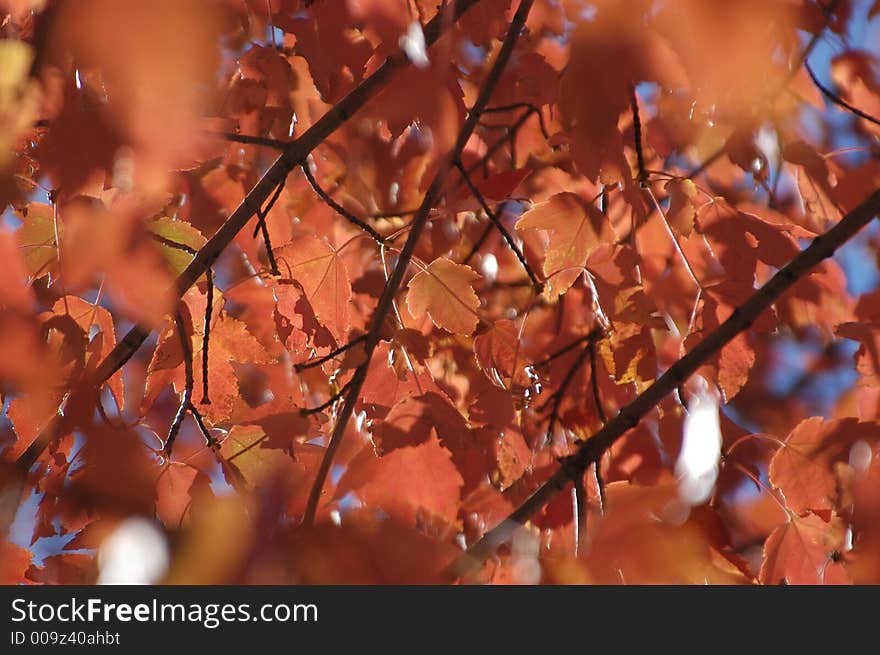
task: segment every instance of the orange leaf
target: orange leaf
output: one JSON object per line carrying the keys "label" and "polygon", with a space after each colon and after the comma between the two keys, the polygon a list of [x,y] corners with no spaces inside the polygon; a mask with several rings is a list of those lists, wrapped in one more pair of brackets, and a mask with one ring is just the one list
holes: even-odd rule
{"label": "orange leaf", "polygon": [[[103,307],[89,303],[76,296],[69,295],[57,301],[53,307],[52,311],[55,316],[68,316],[78,325],[89,342],[86,352],[86,365],[88,369],[94,369],[113,349],[116,343],[115,329],[112,316],[108,310]],[[118,371],[107,382],[109,388],[113,395],[118,407],[122,410],[124,401],[122,372]],[[92,326],[98,327],[97,331],[93,335]]]}
{"label": "orange leaf", "polygon": [[[106,134],[133,148],[129,155],[135,162],[133,182],[149,192],[163,191],[170,169],[190,164],[200,157],[206,136],[198,125],[198,118],[210,105],[214,78],[221,56],[221,36],[226,29],[225,20],[229,15],[223,5],[201,0],[161,0],[120,4],[112,0],[82,0],[76,3],[59,5],[59,14],[54,22],[49,57],[61,61],[69,54],[73,54],[79,71],[100,71],[100,83],[95,85],[108,99],[84,114],[96,114]],[[82,166],[76,149],[65,149],[62,141],[53,144],[55,156],[59,161],[61,185]],[[65,105],[66,112],[85,103],[82,97],[70,97]],[[78,132],[68,129],[64,134],[68,138]],[[108,139],[98,132],[99,143]],[[103,163],[96,159],[86,165]],[[56,135],[55,125],[49,135]]]}
{"label": "orange leaf", "polygon": [[670,204],[667,214],[667,220],[674,231],[683,236],[688,236],[693,230],[696,211],[694,200],[697,194],[697,188],[691,179],[672,179],[664,187],[670,198]]}
{"label": "orange leaf", "polygon": [[606,515],[600,519],[589,550],[582,560],[592,580],[601,584],[739,584],[750,583],[751,579],[721,553],[722,546],[695,512],[683,522],[677,514],[678,497],[675,484],[663,484],[652,487],[637,487],[622,483],[613,483],[606,486],[608,506]]}
{"label": "orange leaf", "polygon": [[783,492],[788,507],[797,512],[808,510],[830,510],[836,508],[838,496],[838,477],[835,470],[835,463],[847,461],[852,446],[860,440],[872,445],[880,439],[880,431],[875,423],[861,422],[854,418],[826,421],[819,417],[813,417],[802,422],[788,435],[783,446],[776,452],[770,463],[769,474],[771,482]]}
{"label": "orange leaf", "polygon": [[841,563],[833,561],[832,554],[843,547],[845,534],[844,524],[840,518],[835,516],[828,523],[815,514],[809,513],[802,517],[794,515],[790,521],[776,528],[766,540],[763,548],[764,560],[759,575],[760,581],[765,584],[822,584],[833,580],[839,581],[846,576]]}
{"label": "orange leaf", "polygon": [[442,578],[442,571],[456,555],[456,548],[448,542],[433,539],[423,533],[397,521],[378,518],[365,511],[346,514],[341,527],[326,523],[309,528],[298,529],[293,535],[290,554],[290,563],[294,568],[295,584],[439,584],[447,581]]}
{"label": "orange leaf", "polygon": [[556,195],[526,211],[516,224],[516,230],[540,229],[549,231],[549,242],[542,271],[548,280],[546,294],[552,299],[564,293],[582,273],[590,252],[603,241],[602,237],[607,227],[607,219],[597,208],[584,202],[576,194],[565,192]]}
{"label": "orange leaf", "polygon": [[195,495],[204,492],[210,493],[210,479],[202,472],[196,468],[187,464],[179,462],[170,462],[168,466],[162,470],[157,481],[157,492],[156,513],[160,520],[171,530],[178,529],[183,523],[188,514]]}
{"label": "orange leaf", "polygon": [[528,386],[530,382],[525,370],[527,363],[519,352],[520,347],[519,334],[515,324],[510,319],[502,319],[494,322],[488,330],[474,337],[474,352],[478,363],[484,372],[496,385],[505,386],[508,380],[512,380],[515,385]]}
{"label": "orange leaf", "polygon": [[352,295],[351,285],[348,272],[344,263],[338,255],[337,251],[324,241],[315,237],[305,236],[293,240],[278,250],[276,255],[282,274],[286,273],[300,284],[314,310],[316,319],[330,330],[337,342],[342,343],[346,338],[350,322],[349,305]]}
{"label": "orange leaf", "polygon": [[408,286],[407,305],[411,313],[418,318],[427,312],[436,326],[456,334],[472,334],[480,319],[475,311],[481,303],[470,283],[481,277],[468,266],[455,263],[446,258],[437,258],[427,268],[413,277]]}
{"label": "orange leaf", "polygon": [[460,504],[460,495],[463,479],[452,462],[450,452],[442,447],[435,437],[419,445],[400,448],[380,458],[376,456],[370,447],[364,448],[351,462],[339,482],[334,497],[338,500],[351,491],[369,507],[382,509],[389,514],[413,524],[420,510],[425,510],[450,522],[455,522]]}

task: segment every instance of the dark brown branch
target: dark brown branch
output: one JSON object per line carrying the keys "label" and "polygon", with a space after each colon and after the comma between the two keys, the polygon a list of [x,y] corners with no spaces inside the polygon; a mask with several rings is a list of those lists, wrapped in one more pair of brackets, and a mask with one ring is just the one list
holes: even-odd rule
{"label": "dark brown branch", "polygon": [[213,295],[214,289],[212,268],[208,267],[206,271],[206,305],[204,318],[203,331],[202,369],[203,394],[199,404],[211,404],[209,393],[209,345],[211,324],[211,320],[213,312]]}
{"label": "dark brown branch", "polygon": [[256,213],[258,220],[257,224],[254,229],[252,236],[254,239],[260,233],[265,222],[267,216],[277,201],[286,184],[286,178],[276,188],[263,209],[258,209]]}
{"label": "dark brown branch", "polygon": [[480,160],[467,169],[468,173],[472,173],[478,169],[484,167],[495,153],[509,141],[515,138],[521,128],[532,114],[532,111],[526,111],[509,129],[507,133],[490,146]]}
{"label": "dark brown branch", "polygon": [[267,147],[280,151],[285,151],[291,142],[287,142],[265,137],[238,134],[236,133],[222,132],[218,134],[228,141],[250,145],[255,145]]}
{"label": "dark brown branch", "polygon": [[588,500],[583,477],[578,477],[573,480],[573,508],[575,536],[575,558],[581,552],[586,541]]}
{"label": "dark brown branch", "polygon": [[185,244],[174,241],[156,233],[150,232],[151,238],[159,243],[168,247],[194,255],[199,251]]}
{"label": "dark brown branch", "polygon": [[476,254],[488,238],[492,230],[493,225],[490,221],[485,227],[479,238],[475,241],[471,249],[466,257],[462,259],[462,264],[468,264],[469,262]]}
{"label": "dark brown branch", "polygon": [[182,423],[191,404],[194,382],[191,342],[185,328],[180,310],[175,315],[175,325],[181,344],[185,375],[185,386],[179,407],[171,424],[163,449],[166,457],[170,457],[172,452],[174,443],[182,425]]}
{"label": "dark brown branch", "polygon": [[[203,274],[246,224],[262,204],[295,167],[301,164],[312,151],[383,89],[396,71],[408,65],[409,60],[403,51],[385,59],[382,65],[330,109],[296,140],[290,143],[219,229],[198,252],[188,266],[178,277],[175,285],[177,296],[181,297]],[[77,382],[80,389],[98,388],[129,360],[153,331],[147,326],[136,325],[121,339],[88,379]],[[57,413],[16,461],[16,468],[23,473],[28,471],[48,444],[64,434],[69,422],[62,413]],[[432,46],[449,26],[454,23],[479,0],[456,0],[449,10],[439,12],[423,29],[426,47]]]}
{"label": "dark brown branch", "polygon": [[353,380],[350,380],[337,391],[333,394],[324,402],[317,406],[310,408],[302,408],[299,410],[302,415],[306,416],[316,414],[321,412],[332,406],[335,403],[347,392],[351,385]]}
{"label": "dark brown branch", "polygon": [[490,220],[491,224],[495,226],[501,234],[507,245],[515,255],[531,281],[536,293],[542,293],[544,285],[536,276],[526,260],[521,250],[505,227],[500,221],[498,216],[489,206],[483,195],[473,182],[460,160],[453,163],[458,169],[464,181]]}
{"label": "dark brown branch", "polygon": [[534,0],[521,0],[519,6],[496,58],[458,136],[456,143],[446,162],[442,162],[425,194],[419,210],[412,222],[406,242],[401,250],[395,267],[387,281],[372,318],[365,342],[366,362],[355,371],[319,468],[308,499],[303,519],[303,525],[313,525],[325,482],[335,455],[342,441],[348,422],[352,415],[367,374],[370,359],[379,341],[384,323],[392,309],[396,294],[400,287],[428,218],[429,212],[441,196],[449,173],[449,165],[459,159],[479,120],[489,100],[512,53],[516,41],[525,25],[525,21]]}
{"label": "dark brown branch", "polygon": [[880,126],[880,120],[852,105],[823,85],[816,77],[808,62],[804,61],[804,66],[810,78],[815,86],[821,91],[824,96],[834,104],[857,116],[874,124]]}
{"label": "dark brown branch", "polygon": [[483,114],[506,112],[523,108],[527,109],[527,112],[523,115],[527,117],[530,114],[534,114],[538,117],[539,127],[545,139],[549,141],[550,137],[549,132],[546,126],[543,115],[539,107],[530,103],[522,102],[518,102],[507,105],[491,107],[484,110]]}
{"label": "dark brown branch", "polygon": [[607,504],[607,500],[605,492],[605,486],[601,471],[601,458],[593,463],[593,470],[598,492],[600,513],[604,515]]}
{"label": "dark brown branch", "polygon": [[646,187],[648,183],[648,175],[646,171],[642,141],[642,131],[641,122],[638,105],[638,99],[635,86],[631,85],[631,108],[633,120],[634,144],[637,157],[638,177],[638,182],[641,187]]}
{"label": "dark brown branch", "polygon": [[537,489],[509,516],[486,534],[455,562],[449,572],[453,577],[460,577],[478,568],[497,546],[509,539],[515,524],[522,524],[564,488],[574,476],[581,475],[592,464],[600,461],[603,454],[620,438],[631,429],[667,395],[672,392],[741,332],[749,327],[786,291],[822,261],[832,256],[838,249],[871,221],[880,211],[880,191],[876,191],[827,232],[817,238],[731,314],[729,318],[679,360],[633,401],[623,408],[572,455],[563,459],[559,470]]}
{"label": "dark brown branch", "polygon": [[577,339],[563,347],[557,351],[533,364],[533,368],[541,368],[549,364],[554,360],[576,348],[585,342],[591,341],[598,338],[599,334],[595,329],[589,333]]}
{"label": "dark brown branch", "polygon": [[[587,359],[589,348],[584,346],[584,348],[570,367],[557,390],[551,396],[547,402],[552,402],[552,407],[547,429],[546,438],[549,443],[551,441],[555,426],[559,419],[559,411],[566,392],[573,381],[576,374],[583,365]],[[544,403],[545,408],[547,403]]]}
{"label": "dark brown branch", "polygon": [[262,234],[270,269],[273,276],[279,276],[280,274],[273,251],[270,237],[267,225],[265,221],[265,215],[261,214],[258,226]]}
{"label": "dark brown branch", "polygon": [[369,225],[351,213],[334,200],[318,183],[311,172],[308,163],[304,162],[301,167],[304,175],[315,192],[320,198],[338,214],[370,236],[375,241],[380,245],[385,244],[385,238]]}
{"label": "dark brown branch", "polygon": [[205,440],[207,444],[212,450],[217,451],[219,445],[214,437],[208,429],[200,412],[191,402],[188,408]]}
{"label": "dark brown branch", "polygon": [[294,365],[294,370],[298,372],[317,367],[345,352],[354,346],[362,342],[366,339],[366,334],[362,334],[349,342],[335,349],[326,355],[306,362]]}

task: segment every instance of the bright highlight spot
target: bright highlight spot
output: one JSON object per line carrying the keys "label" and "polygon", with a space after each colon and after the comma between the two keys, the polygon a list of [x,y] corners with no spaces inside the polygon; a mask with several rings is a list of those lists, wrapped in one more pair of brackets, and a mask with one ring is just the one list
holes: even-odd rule
{"label": "bright highlight spot", "polygon": [[717,394],[710,392],[708,385],[704,379],[698,377],[699,389],[692,400],[684,421],[682,450],[675,467],[675,473],[679,481],[679,497],[693,506],[707,502],[713,492],[719,470],[719,462],[722,439],[720,430],[718,400]]}
{"label": "bright highlight spot", "polygon": [[152,522],[140,517],[135,517],[124,520],[102,544],[98,555],[99,575],[97,583],[106,585],[121,584],[155,584],[164,576],[169,564],[169,549],[164,535]]}
{"label": "bright highlight spot", "polygon": [[399,44],[411,62],[418,68],[423,69],[428,67],[430,63],[426,51],[426,44],[421,24],[417,21],[413,21],[409,26],[406,33],[400,37]]}

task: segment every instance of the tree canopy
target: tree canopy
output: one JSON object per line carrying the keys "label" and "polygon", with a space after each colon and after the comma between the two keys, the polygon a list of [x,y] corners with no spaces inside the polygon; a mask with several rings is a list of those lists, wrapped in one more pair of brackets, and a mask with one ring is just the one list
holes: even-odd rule
{"label": "tree canopy", "polygon": [[[0,395],[0,582],[57,584],[126,581],[182,583],[533,583],[819,584],[880,583],[880,232],[872,222],[880,208],[880,1],[833,0],[0,0]],[[125,538],[133,539],[143,578],[109,563]]]}

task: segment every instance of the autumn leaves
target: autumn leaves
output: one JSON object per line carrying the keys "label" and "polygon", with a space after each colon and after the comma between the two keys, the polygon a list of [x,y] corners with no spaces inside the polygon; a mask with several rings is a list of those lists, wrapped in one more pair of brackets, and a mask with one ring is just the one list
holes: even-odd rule
{"label": "autumn leaves", "polygon": [[[546,281],[545,293],[550,300],[564,294],[585,271],[587,258],[595,247],[606,241],[611,228],[606,218],[597,207],[586,202],[573,193],[564,192],[534,206],[520,217],[516,224],[517,231],[522,234],[532,233],[544,250],[542,270]],[[414,316],[422,316],[427,312],[436,326],[453,333],[469,335],[477,328],[479,300],[471,283],[480,276],[468,266],[457,264],[446,258],[439,258],[419,272],[409,284],[407,304]]]}

